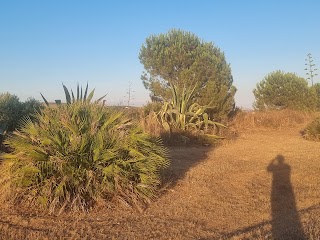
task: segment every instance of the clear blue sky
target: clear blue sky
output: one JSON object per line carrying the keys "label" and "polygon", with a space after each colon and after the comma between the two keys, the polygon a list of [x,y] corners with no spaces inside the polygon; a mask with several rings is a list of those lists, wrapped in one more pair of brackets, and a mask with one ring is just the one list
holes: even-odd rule
{"label": "clear blue sky", "polygon": [[304,66],[306,55],[312,52],[315,63],[320,67],[320,1],[270,0],[259,1],[233,0],[163,0],[159,1],[143,0],[111,1],[53,0],[49,1],[39,0],[0,0],[0,92],[8,91],[24,100],[31,96],[40,100],[40,91],[51,101],[64,98],[61,82],[74,89],[77,83],[84,85],[88,82],[91,88],[96,87],[96,97],[108,94],[106,99],[109,104],[124,104],[127,89],[131,80],[134,93],[133,103],[138,106],[148,102],[148,91],[144,89],[140,78],[143,68],[138,59],[139,51],[146,38],[152,34],[164,33],[173,28],[177,28],[193,32],[205,41],[213,41],[225,54],[227,60],[231,65],[235,85],[238,89],[236,100],[237,105],[247,108],[251,107],[254,99],[252,89],[267,74],[278,69],[296,73],[305,78]]}

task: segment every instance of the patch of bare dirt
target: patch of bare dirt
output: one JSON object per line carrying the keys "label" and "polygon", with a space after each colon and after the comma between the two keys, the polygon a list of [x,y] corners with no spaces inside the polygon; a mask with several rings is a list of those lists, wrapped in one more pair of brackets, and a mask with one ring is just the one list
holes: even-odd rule
{"label": "patch of bare dirt", "polygon": [[70,215],[50,216],[30,215],[19,213],[15,210],[0,211],[0,239],[253,239],[272,239],[286,236],[290,237],[301,236],[301,239],[309,239],[319,233],[320,225],[320,180],[319,176],[320,164],[320,143],[306,141],[300,136],[299,129],[264,130],[242,133],[236,141],[215,148],[205,147],[177,147],[170,149],[172,165],[164,177],[168,184],[164,186],[161,196],[142,213],[122,208],[100,208],[90,213],[76,216]]}

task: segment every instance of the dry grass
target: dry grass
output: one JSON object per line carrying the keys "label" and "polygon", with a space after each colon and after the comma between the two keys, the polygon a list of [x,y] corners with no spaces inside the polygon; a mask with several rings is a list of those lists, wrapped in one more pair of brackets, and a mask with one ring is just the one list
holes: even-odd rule
{"label": "dry grass", "polygon": [[249,111],[247,112],[243,111],[239,111],[233,118],[229,124],[233,130],[239,131],[257,129],[278,129],[294,127],[308,124],[310,122],[320,115],[320,112],[308,112],[288,110],[276,110],[272,111]]}
{"label": "dry grass", "polygon": [[152,136],[158,137],[165,133],[160,123],[157,118],[157,114],[156,113],[152,111],[148,114],[144,114],[143,110],[141,109],[139,113],[139,122],[141,125],[144,131],[148,133]]}
{"label": "dry grass", "polygon": [[[172,162],[170,169],[164,176],[167,182],[159,199],[153,203],[142,214],[122,207],[116,208],[100,208],[90,213],[79,216],[66,215],[56,216],[27,215],[16,209],[0,211],[0,239],[276,239],[298,239],[294,237],[303,234],[305,239],[319,239],[320,231],[320,182],[319,173],[320,160],[319,143],[304,140],[300,135],[301,127],[297,126],[309,120],[307,115],[302,121],[298,115],[291,115],[297,117],[292,128],[283,127],[284,122],[275,129],[265,129],[253,131],[243,131],[246,127],[241,128],[237,141],[216,148],[202,147],[175,147],[170,149]],[[268,166],[278,155],[282,155],[286,164],[290,166],[291,171],[281,171],[280,176],[267,170]],[[282,120],[290,124],[291,120]],[[269,118],[277,119],[275,115]],[[282,194],[274,195],[278,191]],[[278,116],[279,122],[282,117]]]}

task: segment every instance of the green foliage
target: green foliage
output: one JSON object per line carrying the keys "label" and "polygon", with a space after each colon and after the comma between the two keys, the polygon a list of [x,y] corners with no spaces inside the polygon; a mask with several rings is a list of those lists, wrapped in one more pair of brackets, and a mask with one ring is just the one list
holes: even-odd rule
{"label": "green foliage", "polygon": [[40,111],[43,107],[41,103],[33,98],[29,98],[24,102],[22,104],[22,108],[21,117],[25,117],[27,116],[31,118],[33,118],[33,116],[35,113]]}
{"label": "green foliage", "polygon": [[186,131],[207,129],[209,124],[214,126],[218,125],[223,126],[216,122],[209,120],[208,114],[205,112],[208,106],[202,106],[197,103],[193,103],[193,97],[195,93],[195,89],[197,88],[197,83],[193,88],[185,86],[182,91],[174,85],[172,83],[172,102],[165,102],[162,108],[159,113],[160,118],[162,125],[165,129],[167,131],[171,133],[173,129],[174,130]]}
{"label": "green foliage", "polygon": [[[65,85],[63,84],[62,84],[64,91],[66,99],[66,103],[69,104],[77,102],[85,102],[90,103],[93,97],[95,89],[93,89],[88,95],[88,82],[85,89],[83,92],[82,85],[80,88],[78,83],[77,87],[76,96],[73,92],[73,90],[69,91]],[[49,103],[44,96],[40,93],[47,107],[48,105],[49,107]],[[101,101],[106,95],[105,95],[95,101],[97,102]],[[60,100],[56,100],[57,105],[61,104]]]}
{"label": "green foliage", "polygon": [[[13,200],[20,201],[41,203],[51,211],[70,209],[80,209],[85,210],[101,199],[108,200],[116,198],[137,206],[148,201],[153,197],[160,182],[159,175],[159,170],[167,166],[166,150],[157,139],[153,139],[143,132],[120,113],[105,107],[97,101],[90,103],[87,98],[81,97],[81,90],[78,97],[73,100],[72,93],[67,104],[61,104],[54,108],[46,107],[36,115],[34,121],[25,118],[19,131],[14,132],[8,139],[7,143],[14,148],[14,152],[6,155],[6,162],[11,164],[11,186],[13,194]],[[67,97],[69,91],[64,88]]]}
{"label": "green foliage", "polygon": [[18,127],[19,120],[24,116],[31,116],[37,111],[41,108],[41,103],[30,97],[26,102],[20,102],[18,97],[9,93],[2,93],[0,96],[0,152],[2,149],[2,143],[7,133],[14,130]]}
{"label": "green foliage", "polygon": [[24,116],[30,116],[36,112],[41,108],[41,103],[33,98],[29,98],[28,100],[24,102],[20,102],[18,97],[9,93],[3,93],[1,94],[0,95],[0,134],[6,130],[8,131],[12,131],[16,129],[18,125],[19,120]]}
{"label": "green foliage", "polygon": [[319,111],[320,111],[320,83],[317,83],[313,85],[313,87],[312,85],[310,89],[312,94],[315,96],[316,100],[315,99],[316,103],[316,110]]}
{"label": "green foliage", "polygon": [[253,91],[255,97],[254,108],[258,110],[275,109],[281,109],[304,110],[314,110],[316,107],[316,97],[313,90],[311,91],[305,79],[300,77],[293,73],[285,73],[279,70],[267,75],[256,87]]}
{"label": "green foliage", "polygon": [[317,118],[309,124],[307,126],[305,130],[304,129],[303,137],[308,140],[315,141],[319,142],[320,140],[320,118]]}
{"label": "green foliage", "polygon": [[4,93],[0,94],[0,131],[2,132],[7,131],[5,130],[11,131],[15,129],[19,120],[20,119],[23,107],[17,96],[9,94],[10,93]]}
{"label": "green foliage", "polygon": [[142,46],[140,52],[139,58],[146,71],[143,73],[142,78],[144,85],[151,93],[151,97],[159,101],[165,101],[170,102],[172,99],[171,89],[173,84],[180,92],[185,87],[197,86],[195,90],[194,101],[202,105],[206,105],[211,104],[211,114],[215,114],[215,118],[224,116],[234,110],[234,95],[237,89],[232,85],[233,81],[230,65],[226,62],[224,54],[211,42],[204,42],[192,33],[173,29],[167,33],[150,36]]}

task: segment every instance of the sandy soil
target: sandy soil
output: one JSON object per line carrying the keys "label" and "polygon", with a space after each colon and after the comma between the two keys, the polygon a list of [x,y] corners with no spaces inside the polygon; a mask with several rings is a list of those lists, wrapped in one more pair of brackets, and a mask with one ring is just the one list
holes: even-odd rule
{"label": "sandy soil", "polygon": [[113,209],[100,208],[88,214],[76,215],[45,216],[25,214],[13,209],[9,211],[0,211],[0,239],[278,239],[293,239],[311,239],[320,236],[320,179],[319,175],[320,165],[320,143],[310,142],[301,138],[299,128],[279,130],[263,130],[241,133],[236,141],[228,143],[218,147],[175,147],[170,150],[171,154],[172,164],[165,177],[168,184],[164,186],[161,196],[142,213],[125,208]]}

